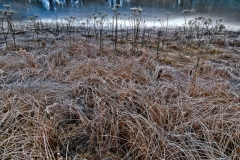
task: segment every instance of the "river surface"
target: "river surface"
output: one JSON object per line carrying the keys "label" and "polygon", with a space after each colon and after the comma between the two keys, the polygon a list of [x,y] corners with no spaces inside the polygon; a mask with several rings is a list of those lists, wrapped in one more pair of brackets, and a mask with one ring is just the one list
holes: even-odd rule
{"label": "river surface", "polygon": [[85,17],[93,13],[96,13],[100,11],[104,13],[111,14],[115,4],[120,4],[119,12],[130,14],[130,7],[139,7],[143,8],[143,11],[148,19],[151,19],[155,17],[163,19],[166,19],[166,11],[171,13],[169,18],[170,22],[178,24],[182,17],[181,11],[188,9],[193,9],[196,11],[188,15],[193,17],[201,15],[203,16],[215,18],[225,17],[224,21],[230,24],[234,24],[236,26],[240,26],[240,0],[0,0],[0,8],[3,8],[3,4],[11,4],[13,10],[16,10],[18,14],[15,17],[18,19],[23,19],[29,16],[36,14],[46,18],[63,17],[67,17],[73,15],[79,17]]}

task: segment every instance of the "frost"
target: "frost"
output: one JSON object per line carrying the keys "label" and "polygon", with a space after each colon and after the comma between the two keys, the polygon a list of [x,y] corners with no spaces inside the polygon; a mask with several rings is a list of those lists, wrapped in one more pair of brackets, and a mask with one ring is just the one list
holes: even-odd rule
{"label": "frost", "polygon": [[79,4],[79,0],[77,0],[75,3],[75,5]]}
{"label": "frost", "polygon": [[54,4],[63,5],[67,4],[66,3],[66,0],[52,0]]}
{"label": "frost", "polygon": [[41,0],[42,3],[45,9],[49,10],[50,8],[50,4],[49,0]]}
{"label": "frost", "polygon": [[[109,3],[111,7],[113,7],[114,7],[117,2],[117,0],[108,0]],[[120,0],[120,4],[122,7],[123,1],[123,0]],[[129,2],[129,0],[126,1]],[[112,5],[113,5],[113,6],[112,6]]]}
{"label": "frost", "polygon": [[[52,7],[56,10],[58,5],[64,6],[65,4],[66,6],[66,0],[38,0],[41,1],[45,9],[50,10],[50,6],[52,5]],[[80,0],[71,0],[71,3],[74,5],[76,5],[81,4],[82,6],[82,1]],[[114,7],[117,2],[117,0],[108,0],[108,2],[110,5],[110,6]],[[122,7],[123,1],[123,0],[120,0],[120,4]],[[126,1],[129,2],[129,0]]]}
{"label": "frost", "polygon": [[56,8],[56,5],[65,5],[66,4],[66,0],[40,0],[42,3],[45,9],[50,10],[50,4],[53,4],[53,7]]}
{"label": "frost", "polygon": [[[50,10],[50,6],[51,4],[53,8],[56,9],[58,5],[64,6],[65,4],[66,6],[66,0],[38,0],[41,1],[45,9]],[[80,0],[71,0],[71,2],[73,5],[82,4],[82,1]],[[108,2],[110,5],[110,6],[114,7],[117,2],[117,0],[108,0]],[[123,1],[123,0],[120,0],[120,4],[122,7]],[[129,0],[126,1],[129,2]]]}

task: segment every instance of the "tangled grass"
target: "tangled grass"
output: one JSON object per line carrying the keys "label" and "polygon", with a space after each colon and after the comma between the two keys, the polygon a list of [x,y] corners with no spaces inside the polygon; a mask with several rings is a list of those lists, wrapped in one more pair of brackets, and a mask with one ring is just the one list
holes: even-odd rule
{"label": "tangled grass", "polygon": [[[240,159],[240,132],[239,83],[237,78],[240,74],[239,67],[239,55],[232,53],[213,54],[202,61],[195,58],[188,62],[182,58],[167,65],[162,57],[154,58],[150,50],[143,50],[141,56],[118,56],[111,50],[100,51],[95,47],[79,39],[75,46],[68,49],[60,42],[54,49],[44,48],[40,51],[30,51],[21,50],[2,55],[0,59],[1,78],[0,111],[0,159],[22,159],[26,160],[37,159],[123,159]],[[227,54],[232,56],[225,58]]]}

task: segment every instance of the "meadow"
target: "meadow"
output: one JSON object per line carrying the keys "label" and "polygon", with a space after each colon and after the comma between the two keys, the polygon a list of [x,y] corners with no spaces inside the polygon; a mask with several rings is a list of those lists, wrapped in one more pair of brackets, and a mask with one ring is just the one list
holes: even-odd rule
{"label": "meadow", "polygon": [[153,17],[153,26],[148,26],[145,15],[142,8],[130,8],[131,15],[118,12],[118,5],[113,8],[112,15],[106,15],[101,12],[92,14],[83,19],[73,16],[61,19],[57,17],[50,21],[42,19],[36,15],[30,16],[28,20],[16,21],[13,17],[15,13],[7,4],[4,10],[0,10],[0,140],[0,158],[4,160],[13,159],[33,160],[41,159],[72,160],[101,159],[108,160],[129,159],[157,159],[161,160],[178,159],[214,159],[223,160],[231,159],[236,160],[240,158],[240,60],[240,30],[229,30],[224,24],[224,18],[215,19],[203,17],[188,19],[193,10],[182,10],[183,20],[182,25],[173,27],[168,24],[170,13],[166,13],[166,17]]}

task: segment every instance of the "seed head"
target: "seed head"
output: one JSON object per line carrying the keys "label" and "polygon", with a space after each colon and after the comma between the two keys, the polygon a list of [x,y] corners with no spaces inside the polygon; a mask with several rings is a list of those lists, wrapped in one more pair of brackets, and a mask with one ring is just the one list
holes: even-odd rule
{"label": "seed head", "polygon": [[143,9],[139,7],[138,10],[139,13],[143,12]]}
{"label": "seed head", "polygon": [[11,10],[5,12],[7,12],[7,15],[11,16],[16,13],[15,11]]}
{"label": "seed head", "polygon": [[191,11],[189,10],[183,10],[182,13],[186,14],[187,13]]}
{"label": "seed head", "polygon": [[133,12],[135,12],[139,9],[135,7],[134,8],[130,8],[130,10]]}
{"label": "seed head", "polygon": [[12,7],[9,5],[4,5],[4,8],[8,10]]}
{"label": "seed head", "polygon": [[118,8],[122,5],[119,4],[115,4],[115,7]]}

